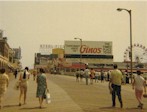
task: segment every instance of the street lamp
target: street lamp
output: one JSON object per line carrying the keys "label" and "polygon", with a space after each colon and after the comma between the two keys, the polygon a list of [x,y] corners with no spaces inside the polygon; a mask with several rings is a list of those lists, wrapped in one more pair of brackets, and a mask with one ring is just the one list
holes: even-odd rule
{"label": "street lamp", "polygon": [[130,10],[123,8],[117,8],[117,11],[121,11],[124,10],[128,12],[130,17],[130,56],[131,60],[130,64],[131,70],[131,84],[132,82],[132,23],[131,10]]}
{"label": "street lamp", "polygon": [[[80,50],[80,72],[82,67],[81,65],[83,64],[81,64],[82,60],[82,54]],[[80,38],[74,38],[76,41],[77,39],[80,40],[80,47],[82,47],[82,39]]]}

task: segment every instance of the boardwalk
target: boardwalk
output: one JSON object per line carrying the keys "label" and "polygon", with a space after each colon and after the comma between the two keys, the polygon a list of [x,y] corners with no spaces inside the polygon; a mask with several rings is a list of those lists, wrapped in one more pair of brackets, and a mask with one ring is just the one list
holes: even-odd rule
{"label": "boardwalk", "polygon": [[124,104],[124,108],[122,109],[119,108],[119,104],[117,98],[116,108],[112,108],[111,105],[111,95],[109,94],[108,87],[108,82],[100,83],[102,82],[95,83],[92,85],[86,85],[84,79],[83,82],[77,82],[75,81],[75,77],[60,75],[53,75],[47,74],[48,76],[48,86],[50,90],[52,103],[48,104],[47,105],[44,101],[44,107],[43,109],[39,109],[39,104],[38,99],[34,96],[36,96],[36,83],[37,82],[33,81],[33,76],[29,81],[29,86],[27,99],[27,103],[26,105],[18,106],[18,101],[19,93],[20,92],[13,89],[14,84],[16,81],[16,79],[11,79],[9,87],[5,97],[4,107],[0,112],[29,112],[147,112],[147,99],[143,99],[144,103],[144,109],[142,110],[136,108],[137,106],[137,102],[135,98],[133,90],[132,90],[130,85],[123,85],[122,88],[122,95]]}

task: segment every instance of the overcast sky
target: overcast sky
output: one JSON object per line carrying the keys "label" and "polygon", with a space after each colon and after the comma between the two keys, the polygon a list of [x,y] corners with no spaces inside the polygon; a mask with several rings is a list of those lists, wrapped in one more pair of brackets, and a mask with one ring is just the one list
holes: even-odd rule
{"label": "overcast sky", "polygon": [[0,29],[4,30],[4,36],[8,37],[8,42],[11,48],[16,48],[21,47],[22,51],[22,59],[21,59],[23,67],[27,66],[32,67],[34,63],[34,53],[39,52],[40,44],[44,44],[63,45],[65,40],[74,40],[75,36],[83,39],[83,41],[113,41],[113,49],[114,61],[124,61],[124,53],[130,44],[129,17],[129,13],[125,11],[119,12],[115,9],[119,8],[125,8],[132,11],[132,31],[133,43],[138,43],[143,45],[147,47],[147,1],[107,1],[69,1],[71,2],[65,1],[25,1],[27,2],[19,1],[14,2],[7,1],[9,2],[0,1]]}

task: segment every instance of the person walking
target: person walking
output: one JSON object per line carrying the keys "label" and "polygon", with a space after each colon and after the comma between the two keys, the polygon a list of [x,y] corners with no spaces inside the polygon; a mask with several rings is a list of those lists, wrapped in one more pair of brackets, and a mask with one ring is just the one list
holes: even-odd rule
{"label": "person walking", "polygon": [[107,71],[107,81],[111,80],[110,79],[110,75],[111,71],[109,71],[111,70]]}
{"label": "person walking", "polygon": [[129,75],[127,69],[125,72],[125,79],[126,79],[125,83],[128,84],[129,84]]}
{"label": "person walking", "polygon": [[14,72],[15,79],[17,79],[17,75],[18,73],[17,68]]}
{"label": "person walking", "polygon": [[45,97],[46,97],[45,93],[47,89],[47,79],[45,74],[44,69],[41,68],[39,72],[40,72],[37,77],[37,81],[36,79],[37,85],[37,90],[36,95],[39,99],[39,101],[40,107],[38,108],[42,108],[42,104]]}
{"label": "person walking", "polygon": [[3,105],[3,100],[4,96],[9,84],[9,79],[8,75],[4,72],[6,72],[4,68],[1,68],[0,71],[0,109],[2,109]]}
{"label": "person walking", "polygon": [[109,84],[109,88],[112,94],[112,107],[115,107],[116,105],[115,98],[116,100],[116,94],[118,97],[118,99],[120,103],[120,107],[123,108],[123,104],[121,94],[121,86],[123,78],[122,72],[119,70],[118,69],[116,64],[114,64],[113,68],[114,66],[114,70],[111,71]]}
{"label": "person walking", "polygon": [[27,93],[28,86],[28,82],[30,75],[29,71],[28,73],[29,68],[27,67],[25,67],[24,71],[21,73],[19,78],[20,82],[20,90],[19,101],[19,105],[20,107],[22,105],[21,100],[23,95],[24,99],[23,97],[24,100],[24,104],[26,104],[26,99],[27,95],[26,97]]}
{"label": "person walking", "polygon": [[93,80],[95,77],[95,70],[92,68],[91,67],[90,74],[90,84],[93,84]]}
{"label": "person walking", "polygon": [[86,70],[85,68],[84,73],[86,81],[86,85],[88,85],[88,78],[90,73],[90,69],[89,71],[88,66],[86,66]]}
{"label": "person walking", "polygon": [[104,72],[105,71],[101,70],[101,83],[104,82]]}
{"label": "person walking", "polygon": [[37,70],[33,70],[33,74],[32,72],[33,76],[33,80],[35,81],[36,80]]}
{"label": "person walking", "polygon": [[80,80],[82,83],[84,72],[84,70],[82,68],[80,71]]}
{"label": "person walking", "polygon": [[95,83],[98,82],[99,72],[97,71],[95,71]]}
{"label": "person walking", "polygon": [[134,75],[134,79],[132,85],[132,89],[135,89],[135,93],[136,99],[137,99],[139,104],[138,107],[139,108],[141,108],[142,110],[143,106],[142,98],[143,94],[143,90],[146,94],[146,83],[145,79],[141,76],[141,71],[139,70],[137,70],[137,75]]}
{"label": "person walking", "polygon": [[80,70],[78,68],[77,71],[75,73],[76,78],[76,82],[79,82],[80,72]]}

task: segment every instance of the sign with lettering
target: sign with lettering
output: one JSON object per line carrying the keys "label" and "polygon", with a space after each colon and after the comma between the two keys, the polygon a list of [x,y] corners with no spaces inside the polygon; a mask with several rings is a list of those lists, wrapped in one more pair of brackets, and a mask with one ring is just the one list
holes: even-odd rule
{"label": "sign with lettering", "polygon": [[64,46],[62,45],[57,45],[45,44],[41,44],[39,49],[40,53],[45,54],[51,54],[52,53],[52,49],[57,48],[64,48]]}
{"label": "sign with lettering", "polygon": [[81,41],[83,42],[79,41],[65,41],[64,45],[65,53],[66,54],[72,54],[70,55],[75,54],[90,55],[112,55],[112,42],[110,41]]}

